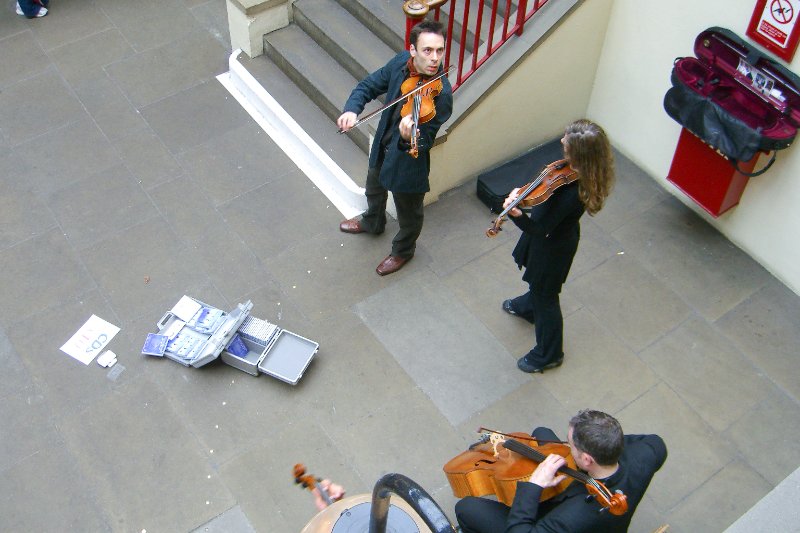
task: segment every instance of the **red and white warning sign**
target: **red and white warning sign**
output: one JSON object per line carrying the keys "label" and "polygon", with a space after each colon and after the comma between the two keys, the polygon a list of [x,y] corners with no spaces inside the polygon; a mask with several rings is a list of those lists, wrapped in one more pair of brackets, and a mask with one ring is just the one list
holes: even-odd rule
{"label": "red and white warning sign", "polygon": [[797,45],[798,37],[798,18],[800,18],[800,0],[758,0],[746,34],[768,49],[784,59],[790,60]]}

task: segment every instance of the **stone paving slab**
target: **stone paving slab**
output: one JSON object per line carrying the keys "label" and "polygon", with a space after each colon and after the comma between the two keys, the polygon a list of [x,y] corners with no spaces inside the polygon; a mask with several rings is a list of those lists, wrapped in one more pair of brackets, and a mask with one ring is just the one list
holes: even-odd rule
{"label": "stone paving slab", "polygon": [[525,382],[525,375],[518,373],[509,373],[513,359],[482,324],[473,317],[431,272],[420,271],[355,305],[356,312],[404,369],[430,398],[452,425],[457,425]]}

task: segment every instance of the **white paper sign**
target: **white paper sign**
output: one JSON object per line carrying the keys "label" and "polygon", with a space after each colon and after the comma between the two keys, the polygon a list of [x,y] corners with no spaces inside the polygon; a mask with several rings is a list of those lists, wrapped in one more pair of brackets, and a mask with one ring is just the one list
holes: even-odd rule
{"label": "white paper sign", "polygon": [[60,349],[62,351],[86,365],[92,362],[95,358],[120,330],[120,328],[94,315],[92,315],[87,321]]}

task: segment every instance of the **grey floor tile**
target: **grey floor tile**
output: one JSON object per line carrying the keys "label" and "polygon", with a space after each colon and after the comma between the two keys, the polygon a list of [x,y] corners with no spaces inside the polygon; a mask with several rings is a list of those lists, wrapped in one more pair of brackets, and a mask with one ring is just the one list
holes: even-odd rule
{"label": "grey floor tile", "polygon": [[93,2],[85,2],[81,0],[62,0],[52,6],[48,16],[36,20],[36,24],[32,24],[31,28],[37,39],[46,51],[82,39],[88,35],[108,29],[113,25],[105,15],[99,5]]}
{"label": "grey floor tile", "polygon": [[[476,430],[482,427],[487,429],[506,433],[519,432],[530,434],[537,427],[546,427],[552,429],[560,438],[565,439],[568,429],[568,421],[578,411],[569,409],[549,391],[536,381],[529,381],[490,406],[478,412],[466,421],[459,425],[464,439],[464,447],[458,450],[453,450],[453,456],[465,450],[467,446],[477,441],[480,435]],[[524,406],[524,409],[511,408],[510,406]],[[464,394],[461,392],[453,392],[457,394]]]}
{"label": "grey floor tile", "polygon": [[107,74],[103,73],[85,79],[74,87],[78,97],[99,128],[110,141],[114,142],[147,128],[145,120],[123,92]]}
{"label": "grey floor tile", "polygon": [[[61,426],[67,445],[84,475],[93,480],[98,501],[117,528],[139,531],[179,530],[188,531],[216,516],[234,504],[232,496],[217,476],[195,438],[184,426],[167,397],[152,383],[140,378],[84,411],[64,419]],[[120,422],[121,413],[142,412],[141,416],[125,417],[125,432],[109,432],[107,428]]]}
{"label": "grey floor tile", "polygon": [[796,402],[800,401],[800,370],[798,350],[800,343],[800,299],[786,287],[777,281],[773,281],[720,319],[717,324],[722,332],[734,341],[752,362],[792,396]]}
{"label": "grey floor tile", "polygon": [[[158,318],[184,294],[192,294],[209,283],[207,274],[194,268],[194,257],[186,247],[176,239],[161,218],[152,218],[142,223],[131,227],[83,251],[82,258],[93,278],[106,296],[112,307],[121,320],[122,326],[140,317],[148,316]],[[143,243],[133,248],[130,243]]]}
{"label": "grey floor tile", "polygon": [[226,225],[218,225],[209,227],[204,239],[193,244],[198,260],[197,267],[208,273],[210,279],[223,296],[230,301],[241,301],[246,294],[263,285],[271,280],[267,270],[259,258],[242,242],[241,238]]}
{"label": "grey floor tile", "polygon": [[132,55],[134,51],[117,28],[110,27],[102,31],[83,36],[79,39],[50,50],[48,54],[52,59],[67,82],[73,85],[80,85],[85,79],[96,77],[103,73],[102,68],[107,65]]}
{"label": "grey floor tile", "polygon": [[125,167],[115,166],[104,170],[53,193],[47,201],[65,235],[76,249],[84,249],[121,231],[141,222],[159,216],[157,211],[150,200]]}
{"label": "grey floor tile", "polygon": [[197,243],[202,242],[207,232],[215,227],[226,224],[222,214],[215,209],[212,203],[192,180],[182,176],[154,187],[148,193],[176,236],[186,243]]}
{"label": "grey floor tile", "polygon": [[6,1],[4,5],[7,10],[7,14],[0,18],[0,39],[15,35],[25,31],[29,31],[29,22],[25,17],[16,15],[12,16],[14,3],[10,1]]}
{"label": "grey floor tile", "polygon": [[4,272],[0,280],[0,294],[3,294],[4,305],[0,307],[0,324],[5,325],[36,313],[54,305],[61,305],[95,286],[87,274],[79,256],[74,251],[60,230],[53,229],[0,252],[0,271]]}
{"label": "grey floor tile", "polygon": [[226,2],[222,0],[199,1],[189,0],[186,4],[189,6],[192,13],[201,25],[222,44],[227,50],[231,50],[231,46],[228,19],[226,6]]}
{"label": "grey floor tile", "polygon": [[72,454],[61,443],[31,456],[3,473],[4,492],[15,497],[0,499],[0,513],[3,517],[3,527],[9,531],[29,531],[54,532],[60,529],[95,531],[110,531],[114,528],[101,504],[96,499],[94,489],[95,480],[87,478],[79,469]]}
{"label": "grey floor tile", "polygon": [[0,327],[0,364],[4,370],[4,385],[2,393],[0,393],[0,399],[7,397],[21,394],[33,385],[33,378],[28,372],[19,355],[14,348],[4,329]]}
{"label": "grey floor tile", "polygon": [[[760,404],[752,409],[728,429],[725,436],[735,444],[744,460],[771,484],[776,485],[797,468],[797,448],[795,444],[800,436],[800,411],[796,401],[785,394],[774,393]],[[759,452],[759,448],[770,450],[769,457]]]}
{"label": "grey floor tile", "polygon": [[[426,207],[424,226],[418,244],[424,246],[431,258],[430,268],[439,275],[445,275],[461,267],[499,245],[501,241],[487,237],[485,231],[491,224],[494,218],[487,208],[478,200],[471,183],[444,194],[436,203]],[[507,235],[518,238],[519,234],[513,223],[509,223]]]}
{"label": "grey floor tile", "polygon": [[[322,248],[308,249],[306,245],[310,240],[321,234],[341,236],[334,245],[329,239],[318,243],[331,253],[314,253],[314,259],[329,255],[333,260],[333,249],[346,241],[360,238],[372,242],[378,240],[369,235],[344,235],[337,229],[342,216],[301,172],[293,172],[218,207],[227,222],[265,263],[275,260],[290,247],[301,246],[306,249],[298,252],[307,254]],[[311,269],[311,264],[306,260],[296,263],[295,269],[304,273]],[[305,209],[313,209],[315,214],[312,218],[299,215]],[[375,266],[383,258],[382,251],[375,250]],[[387,245],[384,249],[388,253],[389,249]],[[340,250],[338,256],[346,251]]]}
{"label": "grey floor tile", "polygon": [[[105,369],[94,363],[85,365],[60,350],[61,346],[69,340],[91,316],[95,315],[115,325],[120,325],[116,317],[97,291],[90,291],[77,299],[37,313],[28,319],[15,322],[8,330],[9,339],[36,385],[37,393],[43,395],[54,421],[70,414],[79,412],[108,395],[115,385],[105,379]],[[115,351],[119,349],[121,332],[108,344],[108,348]]]}
{"label": "grey floor tile", "polygon": [[[215,76],[227,70],[227,59],[219,42],[203,31],[194,31],[179,39],[165,44],[157,48],[144,51],[108,66],[106,70],[125,92],[138,110],[201,83],[213,80],[216,84]],[[191,108],[198,119],[209,118],[207,113],[196,113],[201,107]]]}
{"label": "grey floor tile", "polygon": [[[346,487],[349,496],[368,491],[372,489],[362,481],[353,467],[323,428],[308,419],[301,424],[285,424],[276,428],[269,438],[257,447],[220,466],[220,476],[235,497],[244,513],[257,531],[299,531],[316,512],[309,492],[293,485],[292,468],[295,463],[303,463],[311,474],[334,480]],[[272,487],[285,487],[285,490],[273,490]]]}
{"label": "grey floor tile", "polygon": [[126,166],[133,174],[143,189],[147,189],[170,180],[182,174],[182,169],[180,165],[159,138],[150,129],[141,129],[132,132],[128,135],[114,143]]}
{"label": "grey floor tile", "polygon": [[[715,475],[705,484],[692,494],[691,498],[680,503],[668,516],[669,525],[681,531],[721,531],[731,524],[770,491],[771,487],[761,476],[746,464],[734,460]],[[722,493],[725,498],[719,498]]]}
{"label": "grey floor tile", "polygon": [[24,181],[0,172],[0,251],[25,240],[40,235],[46,231],[55,227],[56,221],[47,207],[36,195],[31,189],[30,185]]}
{"label": "grey floor tile", "polygon": [[[142,109],[142,114],[155,132],[174,155],[199,145],[240,126],[247,116],[235,100],[226,93],[224,88],[215,79],[189,88],[155,103]],[[202,113],[197,112],[202,109]]]}
{"label": "grey floor tile", "polygon": [[45,199],[51,194],[101,171],[120,164],[121,160],[103,134],[89,117],[83,113],[78,119],[63,127],[49,131],[32,142],[19,147],[17,151],[31,168],[30,179],[38,192]]}
{"label": "grey floor tile", "polygon": [[[353,417],[340,424],[326,421],[323,426],[336,446],[371,488],[383,475],[394,472],[402,474],[413,480],[427,491],[434,491],[449,485],[441,468],[454,454],[453,450],[460,451],[462,439],[452,428],[422,391],[417,389],[408,393],[402,403],[385,402],[376,412]],[[408,446],[409,442],[425,442],[423,446]],[[370,435],[369,439],[364,439],[362,435]]]}
{"label": "grey floor tile", "polygon": [[605,206],[592,220],[606,232],[610,233],[629,222],[648,210],[668,196],[667,192],[645,172],[626,157],[619,152],[615,152],[616,182]]}
{"label": "grey floor tile", "polygon": [[[0,29],[0,48],[3,52],[0,56],[0,88],[4,88],[14,83],[40,73],[51,64],[51,62],[35,39],[31,31],[21,31],[12,35],[4,37]],[[1,18],[5,20],[10,17],[5,16]]]}
{"label": "grey floor tile", "polygon": [[[81,104],[74,96],[54,67],[49,67],[42,72],[5,89],[0,95],[0,122],[3,134],[11,146],[15,146],[48,132],[54,131],[68,123],[78,120],[85,114]],[[39,146],[39,152],[47,153]]]}
{"label": "grey floor tile", "polygon": [[[634,400],[644,394],[658,383],[658,378],[637,356],[606,328],[602,319],[585,310],[581,310],[566,318],[564,324],[564,362],[562,366],[544,373],[534,375],[535,382],[545,388],[567,408],[575,412],[588,406],[610,413],[615,413]],[[582,387],[573,387],[569,384],[591,382],[603,383],[602,388]]]}
{"label": "grey floor tile", "polygon": [[0,440],[0,472],[6,472],[18,464],[22,463],[36,455],[49,452],[53,447],[62,443],[50,411],[50,406],[35,386],[29,386],[16,394],[5,396],[0,404],[0,422],[6,437]]}
{"label": "grey floor tile", "polygon": [[656,474],[648,490],[648,494],[660,511],[665,512],[673,508],[704,484],[734,459],[736,450],[701,420],[699,416],[665,384],[660,384],[632,402],[616,415],[626,433],[635,434],[657,434],[663,438],[669,451],[666,463]]}
{"label": "grey floor tile", "polygon": [[635,352],[647,346],[682,322],[689,316],[690,308],[658,278],[647,272],[637,260],[627,254],[613,257],[595,269],[573,281],[570,288],[579,300],[598,317]]}
{"label": "grey floor tile", "polygon": [[[525,382],[529,378],[520,372],[510,373],[514,359],[480,322],[476,320],[441,282],[434,274],[422,270],[373,295],[355,306],[356,312],[397,361],[427,395],[451,424],[457,425]],[[452,395],[454,390],[465,391],[462,396]]]}
{"label": "grey floor tile", "polygon": [[237,505],[219,515],[208,522],[199,526],[193,533],[227,533],[231,532],[240,533],[255,533],[256,531],[250,523],[240,507]]}
{"label": "grey floor tile", "polygon": [[644,267],[709,320],[715,320],[752,294],[772,278],[765,269],[727,240],[720,239],[717,231],[675,199],[671,198],[661,202],[612,234],[624,246],[626,253],[634,255]]}
{"label": "grey floor tile", "polygon": [[[501,306],[503,300],[515,297],[527,291],[529,286],[521,280],[522,273],[518,269],[511,256],[512,244],[508,240],[504,245],[500,246],[465,265],[443,278],[450,290],[458,297],[462,304],[490,330],[496,339],[516,358],[525,354],[532,348],[535,338],[533,325],[519,318],[513,317],[504,312]],[[510,361],[510,368],[515,368],[515,361]]]}
{"label": "grey floor tile", "polygon": [[748,412],[778,390],[773,383],[754,367],[734,344],[728,341],[712,326],[703,320],[693,317],[642,352],[641,358],[662,379],[696,412],[716,431],[722,432]]}
{"label": "grey floor tile", "polygon": [[287,157],[254,122],[247,125],[236,128],[184,152],[180,156],[181,164],[217,207],[265,184],[283,178],[285,172],[294,168],[294,164]]}
{"label": "grey floor tile", "polygon": [[337,325],[340,329],[339,335],[335,337],[315,329],[295,331],[302,335],[311,336],[320,343],[319,351],[303,379],[303,390],[310,391],[310,404],[319,419],[344,424],[353,417],[375,412],[388,403],[402,403],[408,392],[417,388],[415,383],[368,328],[354,314],[343,314]]}
{"label": "grey floor tile", "polygon": [[102,8],[106,15],[123,34],[125,38],[138,51],[150,49],[174,42],[197,28],[197,25],[188,8],[179,0],[165,0],[161,1],[147,0],[140,0],[133,4],[120,0],[111,0],[103,3]]}

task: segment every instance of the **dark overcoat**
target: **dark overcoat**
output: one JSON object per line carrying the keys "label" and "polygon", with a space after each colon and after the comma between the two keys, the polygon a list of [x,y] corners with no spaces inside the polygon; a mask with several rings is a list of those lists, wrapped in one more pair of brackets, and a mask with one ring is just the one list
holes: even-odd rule
{"label": "dark overcoat", "polygon": [[580,238],[579,220],[584,212],[584,206],[578,195],[578,181],[558,188],[548,200],[532,208],[530,215],[510,218],[523,232],[513,252],[513,257],[520,268],[526,268],[522,279],[529,284],[531,291],[541,294],[558,294],[568,275]]}
{"label": "dark overcoat", "polygon": [[[452,89],[447,77],[442,77],[443,88],[439,95],[434,98],[435,110],[435,117],[419,126],[418,148],[419,152],[417,159],[407,153],[408,143],[403,141],[398,128],[393,128],[384,155],[379,178],[382,186],[389,191],[403,193],[425,193],[429,191],[430,151],[439,129],[452,113]],[[384,66],[369,75],[359,83],[352,92],[344,107],[344,112],[353,112],[358,116],[363,110],[367,103],[386,93],[387,103],[402,95],[401,88],[409,73],[407,65],[410,54],[407,50],[398,54]],[[390,108],[382,113],[370,153],[369,166],[374,168],[380,165],[379,153],[382,149],[381,142],[395,110]]]}

